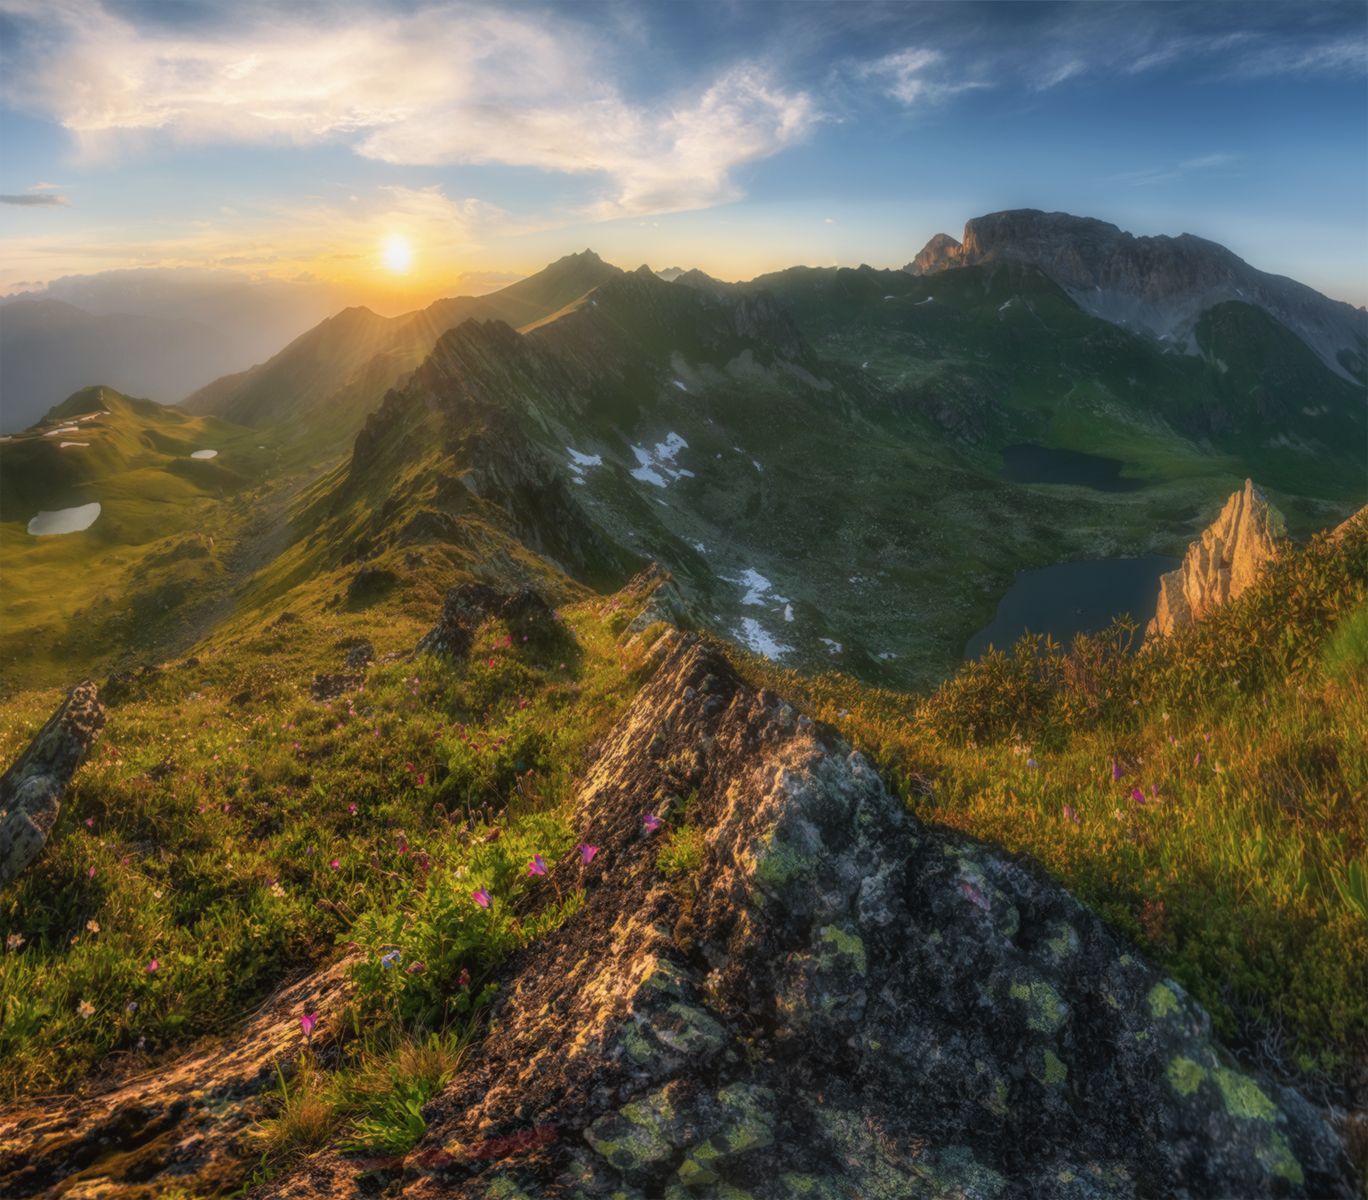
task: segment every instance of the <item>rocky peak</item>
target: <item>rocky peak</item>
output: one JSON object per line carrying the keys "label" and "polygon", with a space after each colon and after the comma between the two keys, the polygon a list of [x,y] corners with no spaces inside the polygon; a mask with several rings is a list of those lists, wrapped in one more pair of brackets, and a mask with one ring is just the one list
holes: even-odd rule
{"label": "rocky peak", "polygon": [[903,269],[913,275],[931,274],[954,266],[963,265],[960,261],[963,249],[962,244],[948,234],[938,232],[926,244],[913,260]]}
{"label": "rocky peak", "polygon": [[905,270],[917,275],[1008,260],[1034,265],[1067,290],[1079,306],[1091,314],[1176,346],[1196,350],[1192,332],[1199,315],[1217,304],[1235,300],[1262,308],[1298,335],[1332,371],[1348,379],[1363,369],[1368,321],[1350,305],[1330,299],[1293,280],[1259,271],[1219,244],[1193,235],[1135,236],[1105,221],[1062,213],[1020,208],[969,219],[960,244],[945,234],[935,235]]}
{"label": "rocky peak", "polygon": [[1236,597],[1254,583],[1266,562],[1277,554],[1277,542],[1286,533],[1283,518],[1248,478],[1242,490],[1231,495],[1215,521],[1190,545],[1179,568],[1161,577],[1158,607],[1146,635],[1167,635],[1200,619],[1213,608]]}

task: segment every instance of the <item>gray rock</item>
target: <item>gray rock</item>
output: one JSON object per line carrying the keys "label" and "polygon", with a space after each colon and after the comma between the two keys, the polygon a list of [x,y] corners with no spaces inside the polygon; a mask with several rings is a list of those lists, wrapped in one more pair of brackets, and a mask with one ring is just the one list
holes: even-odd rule
{"label": "gray rock", "polygon": [[[562,893],[583,886],[585,903],[566,925],[513,963],[490,1029],[453,1085],[428,1108],[430,1128],[398,1190],[413,1196],[893,1197],[1087,1197],[1352,1196],[1350,1170],[1337,1136],[1301,1096],[1245,1071],[1213,1037],[1207,1013],[1034,865],[911,817],[861,755],[775,698],[745,688],[722,657],[682,636],[604,747],[578,793],[579,834],[602,849],[588,869],[574,855],[556,865],[551,883]],[[660,837],[643,832],[643,811],[673,813],[682,794],[707,846],[702,868],[684,883],[664,880],[655,862]],[[507,1160],[489,1150],[518,1140],[535,1148]]]}
{"label": "gray rock", "polygon": [[0,888],[8,885],[39,856],[59,816],[64,792],[105,723],[95,682],[87,680],[76,686],[18,759],[0,779]]}

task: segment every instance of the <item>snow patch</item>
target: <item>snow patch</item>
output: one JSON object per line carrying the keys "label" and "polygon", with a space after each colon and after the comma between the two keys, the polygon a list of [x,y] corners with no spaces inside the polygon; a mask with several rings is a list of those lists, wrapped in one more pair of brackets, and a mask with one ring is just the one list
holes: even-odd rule
{"label": "snow patch", "polygon": [[773,661],[779,661],[788,653],[792,651],[792,646],[779,642],[754,618],[747,617],[742,619],[736,633],[738,640],[748,649]]}
{"label": "snow patch", "polygon": [[882,651],[876,656],[883,661],[892,661],[898,657],[894,652],[888,651]]}
{"label": "snow patch", "polygon": [[189,458],[197,460],[207,460],[212,459],[217,456],[219,452],[215,449],[201,449],[191,453]]}
{"label": "snow patch", "polygon": [[639,465],[630,472],[633,478],[663,488],[678,478],[693,477],[693,472],[676,465],[675,460],[679,450],[688,448],[688,443],[678,433],[670,432],[665,440],[648,449],[637,446],[631,447]]}
{"label": "snow patch", "polygon": [[843,650],[842,644],[830,638],[822,637],[818,640],[828,647],[828,650],[831,655],[839,655]]}
{"label": "snow patch", "polygon": [[998,311],[999,313],[1003,312],[1012,306],[1016,298],[1012,297],[998,307]]}
{"label": "snow patch", "polygon": [[706,554],[707,552],[705,544],[701,542],[695,542],[691,544],[697,552],[701,554]]}
{"label": "snow patch", "polygon": [[90,443],[86,442],[70,441],[63,441],[59,443],[59,449],[64,449],[72,447],[88,447]]}
{"label": "snow patch", "polygon": [[678,379],[673,380],[673,385],[679,390],[687,393],[688,389],[684,382]]}
{"label": "snow patch", "polygon": [[759,461],[752,459],[751,462],[757,472],[763,473],[764,468]]}
{"label": "snow patch", "polygon": [[41,436],[50,437],[61,435],[72,434],[80,432],[78,426],[73,424],[69,424],[46,432]]}
{"label": "snow patch", "polygon": [[934,296],[928,295],[923,301],[917,302],[915,306],[919,306],[930,303],[934,300]]}
{"label": "snow patch", "polygon": [[577,484],[582,485],[586,484],[585,469],[602,466],[602,456],[585,454],[567,445],[566,450],[570,457],[568,467],[573,481]]}
{"label": "snow patch", "polygon": [[791,603],[785,603],[784,610],[784,620],[788,623],[792,623],[794,620],[794,611]]}
{"label": "snow patch", "polygon": [[753,568],[746,568],[740,577],[722,577],[747,589],[741,599],[742,605],[762,606],[767,602],[765,594],[769,591],[772,585],[770,581]]}

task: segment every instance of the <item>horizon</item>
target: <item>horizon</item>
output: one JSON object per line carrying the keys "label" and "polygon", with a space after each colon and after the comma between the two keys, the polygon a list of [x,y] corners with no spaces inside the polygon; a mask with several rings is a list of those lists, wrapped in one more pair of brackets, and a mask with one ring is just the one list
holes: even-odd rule
{"label": "horizon", "polygon": [[586,244],[616,265],[697,268],[722,279],[745,279],[793,265],[900,268],[937,232],[958,236],[968,218],[1025,207],[1098,218],[1138,236],[1193,234],[1221,244],[1259,270],[1292,278],[1357,307],[1368,305],[1368,105],[1368,22],[1357,4],[732,5],[599,3],[572,10],[413,3],[306,3],[283,18],[263,4],[236,5],[2,1],[0,31],[8,67],[0,94],[0,296],[129,269],[222,271],[243,281],[303,285],[326,294],[330,311],[356,303],[393,316],[445,296],[491,292]]}

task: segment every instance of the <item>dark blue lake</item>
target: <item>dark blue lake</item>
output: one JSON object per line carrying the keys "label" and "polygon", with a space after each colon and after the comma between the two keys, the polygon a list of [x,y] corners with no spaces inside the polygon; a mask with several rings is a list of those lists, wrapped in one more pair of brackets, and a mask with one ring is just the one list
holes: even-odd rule
{"label": "dark blue lake", "polygon": [[1156,612],[1160,575],[1177,567],[1179,560],[1161,554],[1139,557],[1068,562],[1019,572],[998,607],[994,620],[970,639],[965,648],[965,659],[977,658],[991,645],[1007,651],[1024,632],[1047,634],[1066,646],[1075,634],[1099,632],[1121,613],[1128,613],[1143,627]]}
{"label": "dark blue lake", "polygon": [[1144,481],[1121,477],[1124,464],[1121,460],[1082,452],[1050,448],[1032,444],[1018,444],[1002,448],[1003,477],[1015,483],[1070,484],[1107,492],[1121,492],[1137,490],[1145,486]]}

